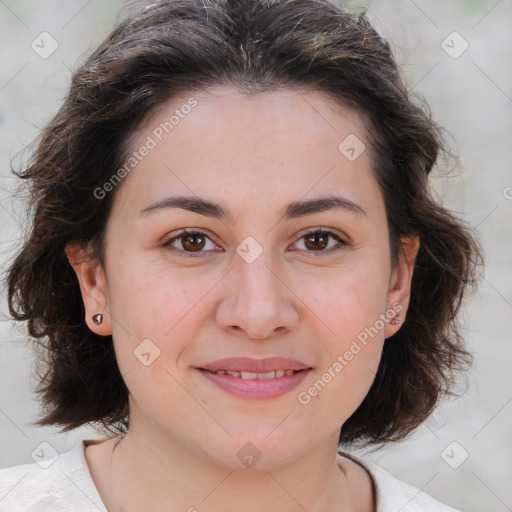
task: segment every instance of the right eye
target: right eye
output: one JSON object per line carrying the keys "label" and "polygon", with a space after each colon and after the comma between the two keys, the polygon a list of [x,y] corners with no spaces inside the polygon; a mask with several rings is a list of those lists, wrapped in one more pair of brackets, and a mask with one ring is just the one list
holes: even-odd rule
{"label": "right eye", "polygon": [[[164,247],[177,255],[181,257],[197,257],[194,253],[200,254],[204,252],[211,252],[203,250],[208,243],[208,241],[214,246],[215,246],[209,237],[204,233],[200,231],[194,231],[184,230],[166,241],[163,245]],[[210,250],[217,252],[217,249],[211,248]],[[176,243],[178,247],[175,246]]]}

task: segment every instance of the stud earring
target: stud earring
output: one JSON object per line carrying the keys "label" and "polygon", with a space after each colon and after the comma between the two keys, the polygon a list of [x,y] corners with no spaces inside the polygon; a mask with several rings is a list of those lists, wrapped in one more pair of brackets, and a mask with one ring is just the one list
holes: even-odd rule
{"label": "stud earring", "polygon": [[400,324],[400,320],[399,322],[398,318],[394,318],[390,320],[390,322],[392,325],[396,325]]}
{"label": "stud earring", "polygon": [[94,323],[94,324],[99,325],[103,322],[103,315],[101,314],[97,314],[93,316],[92,319]]}

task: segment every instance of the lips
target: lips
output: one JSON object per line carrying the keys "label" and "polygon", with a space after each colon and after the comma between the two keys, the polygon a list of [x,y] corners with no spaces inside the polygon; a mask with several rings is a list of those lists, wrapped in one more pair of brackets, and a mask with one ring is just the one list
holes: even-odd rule
{"label": "lips", "polygon": [[[291,375],[290,371],[297,372],[303,370],[310,369],[310,367],[296,360],[280,357],[275,357],[263,359],[255,359],[243,357],[234,357],[215,361],[201,366],[199,369],[206,370],[213,372],[239,373],[241,375],[231,375],[245,378],[256,378],[248,374],[256,374],[262,378],[278,378],[288,374]],[[274,372],[274,376],[266,375]],[[284,372],[282,376],[280,372]],[[245,377],[242,374],[246,373]]]}
{"label": "lips", "polygon": [[236,378],[241,378],[245,380],[253,380],[258,379],[262,380],[269,379],[282,378],[286,376],[290,376],[297,372],[296,370],[288,369],[278,369],[280,370],[265,372],[258,372],[232,371],[218,370],[212,373],[219,375],[229,375]]}
{"label": "lips", "polygon": [[208,381],[225,392],[238,398],[251,399],[270,399],[279,397],[297,387],[312,370],[312,368],[296,360],[279,357],[275,357],[263,359],[256,359],[241,357],[218,360],[196,368]]}

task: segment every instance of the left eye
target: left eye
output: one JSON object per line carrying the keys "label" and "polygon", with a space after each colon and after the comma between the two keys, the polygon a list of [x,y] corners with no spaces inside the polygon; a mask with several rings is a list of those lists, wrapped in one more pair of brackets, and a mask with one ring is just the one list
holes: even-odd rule
{"label": "left eye", "polygon": [[[348,245],[348,243],[341,239],[336,233],[326,230],[315,230],[304,235],[298,240],[300,241],[304,240],[304,245],[306,246],[306,250],[311,249],[315,249],[307,252],[320,253],[317,255],[321,255],[332,252],[333,247],[339,246],[334,250],[338,250],[344,246]],[[338,242],[330,246],[329,245],[329,239],[334,239]],[[328,248],[330,250],[324,250]]]}
{"label": "left eye", "polygon": [[[211,245],[209,250],[214,251],[218,251],[208,235],[200,231],[184,231],[165,242],[164,246],[180,256],[187,257],[194,257],[196,253],[200,254],[207,251],[202,250],[207,249],[208,241]],[[332,252],[333,246],[339,245],[336,250],[349,244],[342,239],[335,233],[324,229],[307,232],[298,241],[304,241],[305,251],[316,253],[323,254]],[[337,243],[329,245],[329,239],[335,239]],[[174,246],[177,241],[178,247]]]}

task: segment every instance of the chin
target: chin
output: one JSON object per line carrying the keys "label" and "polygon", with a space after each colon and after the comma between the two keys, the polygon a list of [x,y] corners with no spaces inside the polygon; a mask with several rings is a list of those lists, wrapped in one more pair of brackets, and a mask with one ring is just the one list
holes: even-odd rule
{"label": "chin", "polygon": [[227,467],[231,470],[252,469],[264,471],[274,470],[291,463],[300,455],[301,446],[293,435],[282,432],[273,439],[275,433],[268,434],[273,431],[267,429],[259,435],[253,432],[241,433],[230,438],[227,434],[222,435],[222,439],[212,439],[211,444],[203,447],[203,453],[217,464]]}

